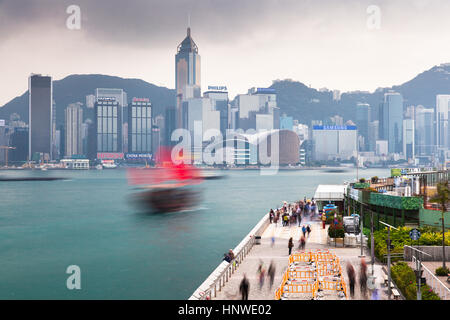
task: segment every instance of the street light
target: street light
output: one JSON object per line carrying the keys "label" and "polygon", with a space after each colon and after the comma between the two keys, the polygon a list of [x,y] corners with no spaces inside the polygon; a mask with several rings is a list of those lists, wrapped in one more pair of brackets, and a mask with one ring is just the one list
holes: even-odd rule
{"label": "street light", "polygon": [[398,230],[397,228],[381,221],[379,222],[386,226],[387,226],[388,230],[387,248],[388,256],[388,298],[390,301],[392,292],[391,287],[391,262],[390,251],[391,247],[390,234],[390,229],[392,228],[396,230]]}
{"label": "street light", "polygon": [[[415,272],[417,285],[417,300],[421,300],[422,299],[421,290],[421,281],[423,270],[421,269],[422,263],[421,265],[421,260],[416,257],[416,268]],[[406,246],[413,250],[417,251],[419,254],[423,254],[427,255],[431,257],[431,255],[425,252],[410,246]]]}

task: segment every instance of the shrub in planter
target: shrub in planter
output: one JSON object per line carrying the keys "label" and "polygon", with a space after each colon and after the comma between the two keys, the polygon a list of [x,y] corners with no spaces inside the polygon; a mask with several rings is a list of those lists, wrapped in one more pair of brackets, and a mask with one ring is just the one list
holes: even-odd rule
{"label": "shrub in planter", "polygon": [[371,182],[374,184],[376,184],[377,183],[379,178],[377,177],[379,176],[375,176],[371,178]]}
{"label": "shrub in planter", "polygon": [[342,222],[339,222],[336,226],[332,221],[328,230],[328,234],[330,238],[344,238],[345,236],[345,234]]}
{"label": "shrub in planter", "polygon": [[440,267],[435,270],[435,274],[438,276],[448,276],[446,275],[450,274],[450,270],[447,268],[444,269],[443,267]]}

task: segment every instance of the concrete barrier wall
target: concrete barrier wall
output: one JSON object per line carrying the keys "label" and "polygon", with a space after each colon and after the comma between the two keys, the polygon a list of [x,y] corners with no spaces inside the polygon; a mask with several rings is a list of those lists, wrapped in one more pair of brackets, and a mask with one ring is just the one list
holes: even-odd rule
{"label": "concrete barrier wall", "polygon": [[[442,246],[414,246],[414,248],[422,251],[426,253],[431,255],[431,257],[423,254],[420,257],[422,262],[423,261],[442,261],[443,259],[443,253]],[[411,261],[412,257],[412,256],[416,255],[417,257],[417,252],[411,249],[407,246],[405,246],[404,249],[404,257],[405,261]],[[450,247],[446,245],[446,261],[450,261]]]}

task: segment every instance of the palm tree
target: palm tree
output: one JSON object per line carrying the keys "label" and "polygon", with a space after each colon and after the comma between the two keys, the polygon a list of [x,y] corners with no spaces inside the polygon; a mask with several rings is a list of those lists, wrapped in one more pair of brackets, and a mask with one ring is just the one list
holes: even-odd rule
{"label": "palm tree", "polygon": [[443,181],[438,183],[437,186],[437,194],[429,200],[431,202],[440,204],[442,217],[441,216],[442,226],[442,236],[443,256],[443,268],[446,269],[446,265],[445,244],[445,229],[444,216],[447,210],[447,204],[448,204],[450,200],[450,196],[449,181],[447,180],[448,181]]}

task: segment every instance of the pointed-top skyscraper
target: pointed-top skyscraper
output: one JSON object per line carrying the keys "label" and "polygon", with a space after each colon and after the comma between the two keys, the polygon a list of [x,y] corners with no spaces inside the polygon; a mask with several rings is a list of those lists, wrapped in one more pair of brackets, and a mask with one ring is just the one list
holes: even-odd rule
{"label": "pointed-top skyscraper", "polygon": [[176,99],[176,114],[177,128],[181,128],[183,126],[182,115],[182,101],[191,98],[200,97],[201,91],[200,72],[201,74],[201,63],[200,56],[198,53],[198,48],[191,36],[190,26],[187,29],[187,37],[181,42],[177,48],[177,53],[175,57],[175,63]]}

